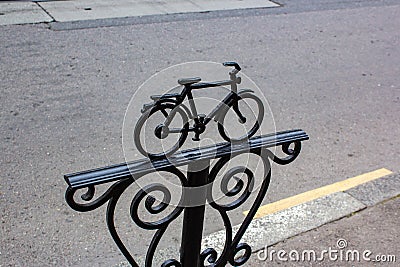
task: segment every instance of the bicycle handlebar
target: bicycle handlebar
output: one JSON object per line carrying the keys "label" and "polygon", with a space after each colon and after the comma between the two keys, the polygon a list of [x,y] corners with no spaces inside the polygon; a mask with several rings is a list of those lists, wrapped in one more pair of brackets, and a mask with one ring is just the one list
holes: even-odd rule
{"label": "bicycle handlebar", "polygon": [[241,69],[241,68],[238,63],[234,62],[226,62],[222,63],[223,65],[224,66],[228,67],[228,66],[230,67],[234,67],[237,71],[238,73]]}

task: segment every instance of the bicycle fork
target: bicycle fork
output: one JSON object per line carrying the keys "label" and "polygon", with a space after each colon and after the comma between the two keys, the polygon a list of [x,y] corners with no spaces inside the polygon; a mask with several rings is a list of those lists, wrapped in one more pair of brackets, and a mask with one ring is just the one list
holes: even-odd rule
{"label": "bicycle fork", "polygon": [[235,94],[232,106],[233,109],[239,118],[240,119],[238,119],[240,123],[244,124],[246,121],[246,117],[240,112],[238,103],[239,97],[237,94]]}
{"label": "bicycle fork", "polygon": [[223,102],[228,103],[224,105],[216,115],[214,120],[217,122],[222,124],[224,122],[222,121],[224,114],[226,114],[229,110],[231,107],[238,117],[239,122],[243,124],[244,123],[247,121],[246,117],[243,115],[239,108],[238,102],[240,97],[238,94],[234,93],[233,93],[227,97],[227,102],[226,100]]}

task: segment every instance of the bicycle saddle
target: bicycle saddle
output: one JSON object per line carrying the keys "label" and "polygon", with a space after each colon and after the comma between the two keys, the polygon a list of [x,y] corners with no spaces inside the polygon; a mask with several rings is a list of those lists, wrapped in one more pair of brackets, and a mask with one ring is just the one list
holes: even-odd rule
{"label": "bicycle saddle", "polygon": [[194,77],[192,78],[182,78],[178,80],[178,83],[181,85],[190,85],[201,81],[201,78],[199,77]]}

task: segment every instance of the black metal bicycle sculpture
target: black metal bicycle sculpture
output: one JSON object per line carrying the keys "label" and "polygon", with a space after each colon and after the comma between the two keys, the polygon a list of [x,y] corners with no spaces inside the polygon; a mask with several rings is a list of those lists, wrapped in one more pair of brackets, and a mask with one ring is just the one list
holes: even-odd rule
{"label": "black metal bicycle sculpture", "polygon": [[[308,135],[302,130],[283,131],[250,138],[257,132],[263,118],[264,108],[260,99],[250,90],[236,90],[241,79],[235,76],[240,70],[239,64],[232,62],[228,62],[223,65],[235,67],[230,73],[230,80],[207,83],[200,83],[200,78],[181,79],[179,83],[185,87],[180,94],[167,94],[153,97],[154,103],[145,105],[138,123],[135,128],[135,142],[140,152],[148,157],[115,165],[64,175],[68,186],[65,197],[70,207],[77,211],[85,212],[94,210],[106,204],[106,222],[111,236],[122,253],[133,267],[139,267],[139,263],[123,242],[118,232],[115,221],[117,204],[123,194],[127,194],[127,189],[138,180],[149,174],[163,172],[175,176],[179,181],[181,189],[179,205],[172,205],[171,200],[172,191],[161,180],[141,187],[131,199],[129,214],[133,222],[140,228],[154,232],[142,264],[146,267],[154,266],[153,259],[160,242],[170,225],[183,213],[181,241],[179,257],[162,259],[161,267],[223,267],[229,263],[233,266],[243,266],[250,257],[252,249],[243,239],[244,234],[252,221],[266,194],[271,180],[271,162],[284,166],[294,161],[300,153],[302,142],[309,139]],[[152,131],[160,140],[171,134],[179,135],[178,141],[168,151],[155,154],[148,153],[138,140],[142,128],[148,118],[159,112],[165,121],[157,122]],[[252,98],[257,104],[259,110],[253,125],[244,135],[237,138],[230,137],[225,128],[226,113],[232,108],[240,123],[248,119],[239,109],[239,101]],[[231,85],[231,91],[217,107],[208,116],[197,114],[191,90],[226,85]],[[212,247],[201,247],[207,204],[213,209],[217,211],[222,219],[225,232],[225,239],[222,251]],[[213,118],[217,121],[219,133],[227,141],[216,145],[189,149],[173,154],[184,142],[189,132],[194,132],[194,140],[198,141],[206,126]],[[237,231],[233,231],[233,226],[229,213],[243,205],[254,191],[255,179],[260,180],[260,186],[250,209]],[[263,174],[258,177],[248,164],[230,167],[229,162],[234,158],[244,154],[259,156],[262,162]],[[179,114],[184,118],[182,127],[171,126],[170,121]],[[213,193],[217,188],[229,202],[220,203]],[[109,186],[103,194],[95,194],[98,185]],[[272,150],[280,147],[285,157],[277,157]],[[191,110],[181,104],[187,95]],[[77,196],[81,190],[86,190],[79,201]],[[193,126],[189,127],[188,117],[194,120]],[[177,167],[187,166],[186,173]],[[173,210],[166,215],[162,215],[168,208]],[[162,198],[158,199],[154,196],[161,194]],[[142,217],[139,211],[148,216]]]}
{"label": "black metal bicycle sculpture", "polygon": [[[247,139],[253,136],[258,130],[262,122],[264,114],[264,107],[262,101],[249,89],[243,89],[238,91],[237,85],[241,83],[241,78],[236,76],[241,69],[237,62],[224,62],[223,66],[234,67],[229,73],[230,79],[221,81],[209,82],[200,82],[201,78],[197,77],[193,78],[178,79],[178,83],[184,86],[183,90],[179,93],[173,93],[161,95],[154,95],[150,97],[155,102],[143,105],[142,114],[137,123],[134,132],[134,138],[135,144],[140,153],[148,157],[153,157],[168,156],[174,153],[182,146],[186,139],[189,132],[194,132],[194,136],[191,140],[200,141],[200,135],[206,130],[206,126],[213,118],[218,124],[218,130],[223,139],[229,142],[239,142]],[[205,88],[226,86],[230,85],[231,92],[207,115],[203,114],[198,114],[195,103],[193,99],[192,90]],[[238,136],[231,136],[229,132],[224,125],[235,123],[232,121],[226,122],[226,115],[231,107],[236,114],[240,124],[246,123],[247,119],[242,113],[239,108],[239,101],[248,99],[253,99],[257,106],[257,112],[254,123],[245,134]],[[164,139],[173,134],[179,135],[176,141],[168,147],[157,153],[147,151],[140,137],[147,135],[143,133],[144,127],[149,118],[157,114],[162,114],[164,121],[154,126],[153,133],[159,139]],[[178,113],[182,121],[178,121],[178,126],[171,127],[171,123],[177,116]],[[183,102],[187,96],[190,108],[190,110]],[[189,119],[194,121],[193,126],[190,128]]]}

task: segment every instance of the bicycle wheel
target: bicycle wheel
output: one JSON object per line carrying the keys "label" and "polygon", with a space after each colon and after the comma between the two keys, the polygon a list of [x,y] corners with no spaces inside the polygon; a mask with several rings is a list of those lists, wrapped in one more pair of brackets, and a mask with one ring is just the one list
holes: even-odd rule
{"label": "bicycle wheel", "polygon": [[263,119],[264,115],[264,106],[262,102],[258,97],[251,93],[246,92],[238,95],[238,106],[240,111],[245,118],[245,122],[241,120],[231,106],[222,116],[220,121],[218,124],[218,130],[223,139],[229,142],[239,142],[249,138],[253,136],[259,129]]}
{"label": "bicycle wheel", "polygon": [[[163,103],[152,108],[142,114],[137,123],[134,130],[134,141],[137,148],[140,153],[147,157],[156,157],[169,156],[178,150],[183,144],[187,137],[189,125],[187,114],[180,108],[174,104],[170,103]],[[168,127],[163,124],[171,111],[175,112]]]}

